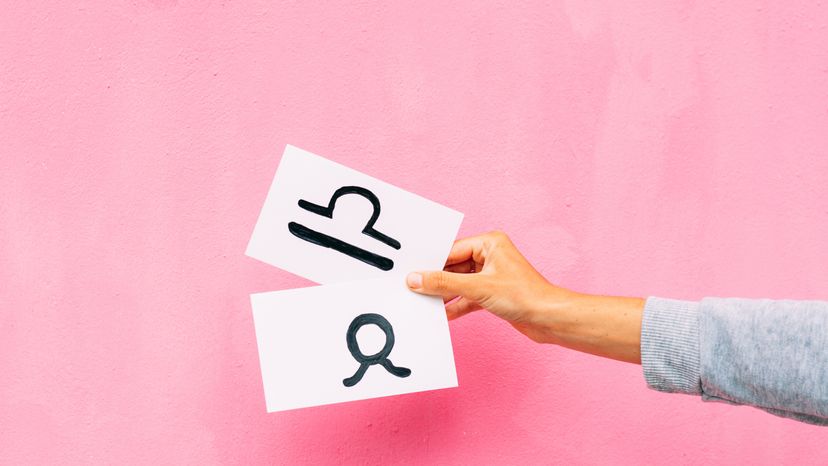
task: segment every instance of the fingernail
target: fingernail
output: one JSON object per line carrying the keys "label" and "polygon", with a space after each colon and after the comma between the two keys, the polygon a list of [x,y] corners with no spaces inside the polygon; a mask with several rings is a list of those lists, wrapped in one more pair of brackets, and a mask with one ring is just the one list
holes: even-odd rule
{"label": "fingernail", "polygon": [[407,275],[406,282],[408,287],[414,289],[418,289],[422,287],[422,275],[418,273],[411,273]]}

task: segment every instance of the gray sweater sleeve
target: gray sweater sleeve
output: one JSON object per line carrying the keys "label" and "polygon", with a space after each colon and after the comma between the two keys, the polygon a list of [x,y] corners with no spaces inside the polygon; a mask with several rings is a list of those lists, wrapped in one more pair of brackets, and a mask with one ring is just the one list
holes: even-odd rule
{"label": "gray sweater sleeve", "polygon": [[706,298],[699,302],[681,301],[652,297],[647,300],[642,323],[641,353],[644,376],[649,387],[660,391],[700,395],[705,401],[717,401],[754,406],[780,416],[820,425],[828,425],[828,302],[810,301],[784,301]]}

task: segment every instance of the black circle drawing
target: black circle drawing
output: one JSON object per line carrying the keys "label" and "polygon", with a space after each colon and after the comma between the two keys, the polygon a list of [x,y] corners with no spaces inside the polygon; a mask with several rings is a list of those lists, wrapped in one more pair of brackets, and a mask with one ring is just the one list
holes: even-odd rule
{"label": "black circle drawing", "polygon": [[[411,370],[407,368],[394,366],[388,358],[395,342],[393,329],[389,321],[379,314],[368,313],[357,316],[351,323],[346,334],[347,346],[350,352],[360,365],[356,373],[352,376],[343,380],[343,384],[347,387],[353,386],[361,380],[366,372],[369,366],[377,364],[381,365],[390,373],[398,377],[407,377],[411,374]],[[384,332],[386,341],[384,346],[378,353],[366,356],[362,352],[359,347],[356,337],[356,333],[362,326],[371,324],[376,325]]]}

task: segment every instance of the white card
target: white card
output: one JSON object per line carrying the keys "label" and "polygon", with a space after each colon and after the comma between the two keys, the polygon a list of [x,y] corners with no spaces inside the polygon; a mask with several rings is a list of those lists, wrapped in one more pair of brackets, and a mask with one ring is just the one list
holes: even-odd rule
{"label": "white card", "polygon": [[[448,326],[441,298],[420,295],[410,291],[399,277],[381,279],[254,294],[251,299],[267,408],[268,412],[458,386]],[[353,337],[354,348],[349,347],[349,334]]]}
{"label": "white card", "polygon": [[246,251],[249,256],[322,284],[403,275],[416,270],[441,269],[458,231],[463,215],[456,211],[301,149],[287,145]]}

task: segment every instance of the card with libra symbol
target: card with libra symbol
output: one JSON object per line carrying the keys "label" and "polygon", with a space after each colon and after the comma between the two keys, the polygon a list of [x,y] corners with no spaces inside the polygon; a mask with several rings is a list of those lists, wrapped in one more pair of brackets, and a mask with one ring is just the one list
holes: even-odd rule
{"label": "card with libra symbol", "polygon": [[321,284],[404,275],[413,270],[441,269],[464,217],[461,213],[357,171],[288,144],[285,149],[247,248],[247,255]]}

